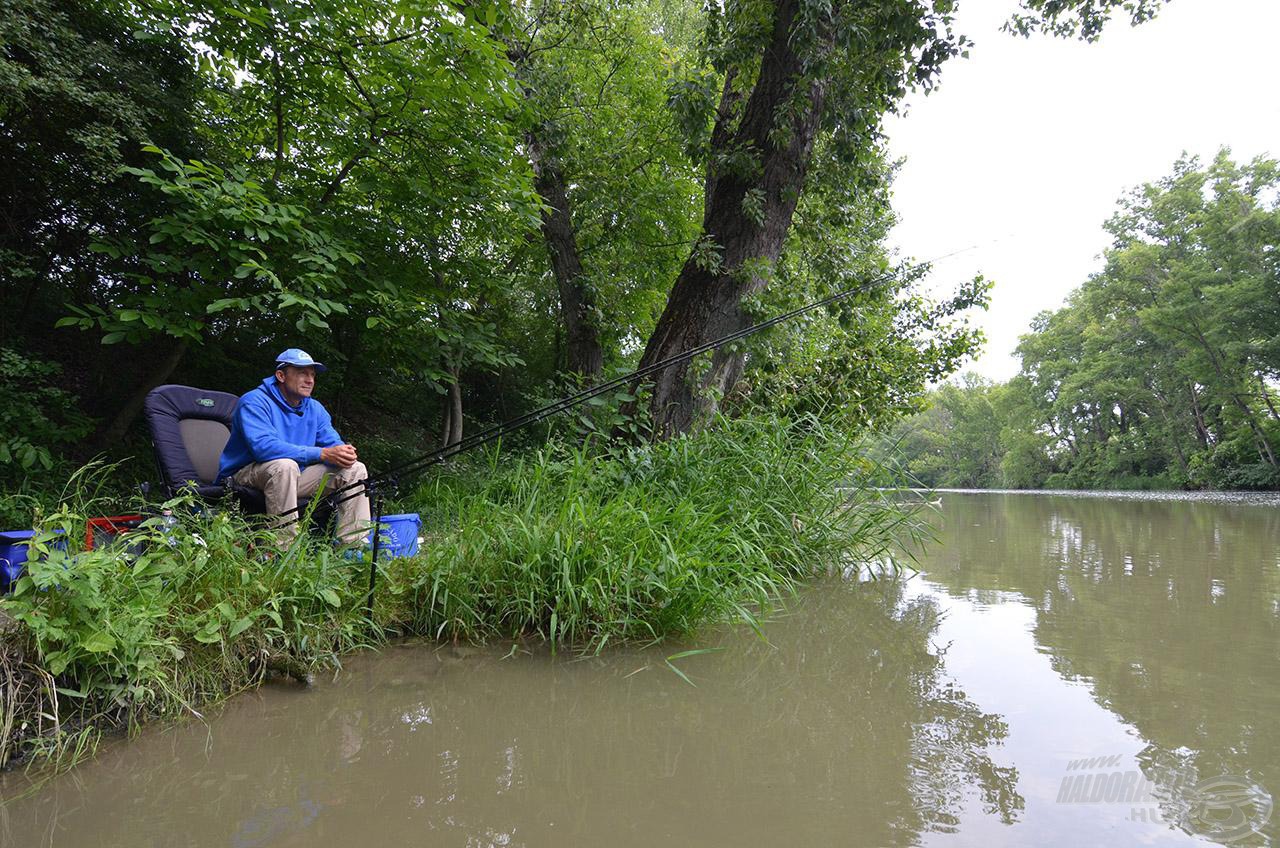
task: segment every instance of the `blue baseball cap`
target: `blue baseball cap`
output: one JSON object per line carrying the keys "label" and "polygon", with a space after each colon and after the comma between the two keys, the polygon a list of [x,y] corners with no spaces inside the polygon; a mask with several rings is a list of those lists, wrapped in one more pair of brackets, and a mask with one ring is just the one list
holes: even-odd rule
{"label": "blue baseball cap", "polygon": [[327,370],[326,366],[312,358],[307,352],[297,348],[291,348],[285,350],[276,357],[277,368],[282,365],[291,365],[297,367],[314,367],[319,374]]}

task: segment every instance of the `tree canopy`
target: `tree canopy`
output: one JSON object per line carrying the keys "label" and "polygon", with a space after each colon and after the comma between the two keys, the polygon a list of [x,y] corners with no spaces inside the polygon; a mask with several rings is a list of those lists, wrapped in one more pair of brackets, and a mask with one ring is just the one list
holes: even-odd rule
{"label": "tree canopy", "polygon": [[[821,408],[863,427],[912,409],[928,382],[952,373],[981,340],[963,314],[985,303],[986,284],[974,280],[935,302],[919,294],[920,269],[897,263],[886,249],[893,171],[880,125],[910,89],[929,91],[970,42],[954,30],[951,0],[848,2],[746,0],[706,5],[687,0],[534,2],[423,0],[283,0],[236,2],[0,0],[0,152],[5,162],[0,236],[0,342],[27,392],[54,372],[82,418],[35,457],[120,450],[134,432],[141,399],[152,386],[174,379],[229,391],[242,391],[280,348],[301,344],[333,365],[322,390],[343,426],[384,454],[462,438],[464,417],[486,422],[518,413],[574,383],[648,364],[800,303],[874,279],[878,284],[840,307],[665,373],[618,396],[607,420],[661,436],[684,432],[717,407],[734,412],[762,403],[799,413]],[[1009,25],[1091,38],[1116,3],[1025,1]],[[1159,3],[1124,6],[1140,22]]]}

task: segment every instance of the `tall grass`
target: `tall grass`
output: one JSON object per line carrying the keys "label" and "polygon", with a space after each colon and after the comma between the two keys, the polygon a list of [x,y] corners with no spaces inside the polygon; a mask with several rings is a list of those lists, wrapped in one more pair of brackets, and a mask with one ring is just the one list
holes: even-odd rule
{"label": "tall grass", "polygon": [[622,449],[550,446],[515,459],[493,452],[435,475],[396,507],[422,512],[427,539],[419,556],[385,561],[371,621],[364,606],[368,564],[345,559],[325,540],[303,533],[287,552],[278,552],[270,532],[233,513],[196,511],[189,503],[172,503],[184,516],[177,528],[153,517],[122,546],[83,551],[84,517],[93,504],[71,504],[42,517],[28,572],[0,608],[13,622],[0,633],[0,765],[15,753],[71,762],[89,750],[98,728],[135,726],[142,720],[190,715],[278,670],[302,679],[316,667],[336,665],[343,653],[399,635],[424,634],[443,639],[533,638],[592,652],[618,641],[650,641],[693,631],[710,622],[737,621],[759,628],[764,616],[806,578],[886,558],[898,543],[919,537],[919,524],[893,491],[885,491],[883,469],[866,459],[859,442],[811,420],[754,418],[725,421],[695,436]]}
{"label": "tall grass", "polygon": [[405,628],[443,638],[535,637],[596,651],[613,640],[655,640],[669,634],[686,634],[711,621],[737,620],[758,628],[762,615],[806,577],[889,556],[896,542],[920,537],[912,512],[886,485],[885,470],[865,458],[859,441],[810,419],[748,418],[728,421],[695,436],[608,453],[592,447],[544,449],[507,465],[494,453],[488,467],[438,477],[422,487],[411,501],[426,517],[430,533],[420,561],[393,567],[386,601],[410,613]]}

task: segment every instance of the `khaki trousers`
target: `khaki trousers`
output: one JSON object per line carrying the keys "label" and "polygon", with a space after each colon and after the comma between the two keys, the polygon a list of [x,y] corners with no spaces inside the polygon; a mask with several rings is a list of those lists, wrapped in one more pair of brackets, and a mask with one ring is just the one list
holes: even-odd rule
{"label": "khaki trousers", "polygon": [[[232,476],[233,481],[239,485],[257,488],[264,492],[267,512],[275,516],[296,509],[299,497],[315,496],[324,480],[323,495],[368,477],[364,463],[357,462],[345,469],[320,463],[313,464],[300,471],[297,463],[289,458],[246,465]],[[354,489],[339,497],[340,502],[337,506],[338,540],[345,544],[362,543],[371,525],[369,497],[360,490]],[[279,533],[282,545],[292,544],[301,525],[295,521],[297,514],[291,513],[283,521]]]}

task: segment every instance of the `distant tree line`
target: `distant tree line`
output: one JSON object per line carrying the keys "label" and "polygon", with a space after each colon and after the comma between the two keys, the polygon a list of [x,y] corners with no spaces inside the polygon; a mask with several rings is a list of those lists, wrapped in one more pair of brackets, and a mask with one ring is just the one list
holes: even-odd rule
{"label": "distant tree line", "polygon": [[1172,175],[1131,192],[1105,227],[1114,239],[1102,270],[1069,296],[1063,308],[1038,315],[1016,349],[1022,360],[1020,373],[1006,384],[995,384],[971,375],[931,392],[927,409],[904,422],[896,433],[909,468],[925,483],[936,486],[1112,488],[1116,487],[1280,489],[1280,163],[1263,157],[1238,165],[1224,149],[1207,166],[1192,156],[1176,163]]}

